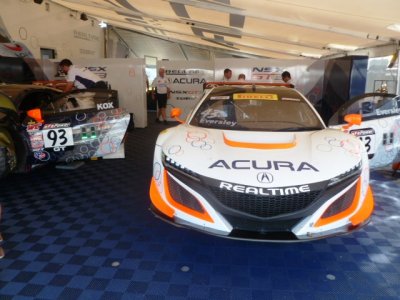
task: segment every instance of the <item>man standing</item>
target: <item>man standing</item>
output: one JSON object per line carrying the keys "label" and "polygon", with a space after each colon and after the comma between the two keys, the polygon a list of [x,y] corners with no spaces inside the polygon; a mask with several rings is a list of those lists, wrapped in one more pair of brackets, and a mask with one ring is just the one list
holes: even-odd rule
{"label": "man standing", "polygon": [[232,71],[228,68],[227,67],[224,71],[223,82],[227,82],[231,81],[232,75]]}
{"label": "man standing", "polygon": [[291,78],[291,74],[287,71],[284,71],[281,75],[282,81],[283,81],[287,84],[289,84],[291,88],[294,88],[295,87],[293,82]]}
{"label": "man standing", "polygon": [[100,77],[92,72],[86,68],[79,67],[74,65],[69,59],[63,59],[59,64],[61,71],[67,75],[67,84],[64,89],[64,92],[67,92],[71,90],[75,87],[77,89],[100,88],[106,89],[107,85]]}
{"label": "man standing", "polygon": [[155,98],[157,102],[158,108],[156,122],[160,123],[160,116],[162,116],[162,118],[165,124],[167,124],[166,109],[167,100],[170,98],[170,81],[165,76],[165,69],[164,67],[160,67],[158,72],[159,76],[156,77],[152,83],[153,91],[153,99]]}

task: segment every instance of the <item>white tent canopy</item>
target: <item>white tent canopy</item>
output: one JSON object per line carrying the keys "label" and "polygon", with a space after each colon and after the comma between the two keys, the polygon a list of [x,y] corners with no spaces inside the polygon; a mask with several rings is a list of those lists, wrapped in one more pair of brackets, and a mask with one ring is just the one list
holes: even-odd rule
{"label": "white tent canopy", "polygon": [[[54,2],[98,20],[103,21],[117,29],[129,46],[132,46],[127,30],[186,45],[198,45],[205,48],[210,47],[246,56],[290,59],[304,57],[322,58],[349,53],[367,51],[385,46],[397,51],[400,38],[400,0],[338,0],[334,1],[322,0],[165,0],[51,0]],[[162,52],[158,57],[166,57]]]}

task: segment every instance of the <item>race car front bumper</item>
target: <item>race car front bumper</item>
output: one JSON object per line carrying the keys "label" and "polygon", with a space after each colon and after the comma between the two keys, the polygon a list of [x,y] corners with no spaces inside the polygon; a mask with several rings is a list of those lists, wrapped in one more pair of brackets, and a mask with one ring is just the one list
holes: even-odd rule
{"label": "race car front bumper", "polygon": [[[364,198],[360,197],[362,178],[351,178],[332,189],[312,205],[300,211],[271,218],[262,218],[249,215],[245,213],[239,213],[223,206],[212,200],[211,194],[204,190],[200,191],[202,185],[191,181],[190,185],[186,184],[181,176],[175,176],[164,170],[162,180],[152,179],[150,194],[152,202],[151,209],[157,216],[175,225],[199,230],[210,234],[237,239],[268,241],[302,241],[318,239],[350,232],[368,223],[373,210],[374,204],[373,195],[369,187]],[[202,195],[207,195],[207,199]]]}

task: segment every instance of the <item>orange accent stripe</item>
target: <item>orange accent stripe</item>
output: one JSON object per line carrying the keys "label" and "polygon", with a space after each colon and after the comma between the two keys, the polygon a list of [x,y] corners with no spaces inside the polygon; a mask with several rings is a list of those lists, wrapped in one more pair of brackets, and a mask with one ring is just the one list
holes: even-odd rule
{"label": "orange accent stripe", "polygon": [[224,143],[227,145],[233,147],[243,148],[262,149],[288,149],[293,147],[296,145],[296,141],[294,141],[290,143],[256,143],[240,142],[229,140],[223,133]]}
{"label": "orange accent stripe", "polygon": [[372,191],[370,186],[368,186],[368,189],[366,197],[362,207],[361,208],[355,215],[350,218],[350,220],[354,226],[360,224],[368,219],[371,215],[374,209],[374,200]]}
{"label": "orange accent stripe", "polygon": [[167,173],[164,169],[164,177],[165,189],[168,202],[175,207],[180,210],[190,215],[208,222],[214,223],[213,219],[210,216],[200,202],[199,203],[202,207],[204,211],[203,213],[197,211],[185,206],[180,203],[176,202],[172,197],[169,190],[168,183]]}
{"label": "orange accent stripe", "polygon": [[314,226],[317,227],[323,226],[337,221],[348,216],[353,213],[356,209],[358,205],[359,198],[360,198],[361,181],[362,180],[358,179],[355,196],[354,195],[353,201],[350,207],[343,211],[335,215],[325,218],[321,218],[318,220]]}
{"label": "orange accent stripe", "polygon": [[162,198],[157,188],[156,183],[154,177],[153,177],[151,181],[150,193],[150,197],[153,204],[158,210],[167,216],[171,218],[173,218],[174,214],[174,210],[166,204],[164,200]]}

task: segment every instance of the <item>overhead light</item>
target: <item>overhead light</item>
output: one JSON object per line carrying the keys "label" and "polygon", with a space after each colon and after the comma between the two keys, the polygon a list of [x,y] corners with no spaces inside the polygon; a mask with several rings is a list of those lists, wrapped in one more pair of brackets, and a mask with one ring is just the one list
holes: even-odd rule
{"label": "overhead light", "polygon": [[102,20],[98,25],[102,28],[106,28],[107,27],[107,23]]}
{"label": "overhead light", "polygon": [[400,24],[398,23],[394,24],[392,24],[386,27],[388,29],[394,31],[400,32]]}
{"label": "overhead light", "polygon": [[86,21],[88,20],[88,18],[86,14],[85,13],[81,13],[80,18],[81,20]]}
{"label": "overhead light", "polygon": [[399,53],[398,51],[395,51],[391,57],[391,59],[387,67],[388,69],[389,67],[389,69],[394,67],[398,59]]}
{"label": "overhead light", "polygon": [[321,58],[322,55],[321,54],[311,53],[306,53],[302,52],[300,55],[304,57],[312,58],[316,58],[317,59]]}
{"label": "overhead light", "polygon": [[38,4],[42,4],[43,0],[34,0],[34,3]]}
{"label": "overhead light", "polygon": [[358,48],[357,46],[345,45],[332,43],[327,45],[327,48],[331,48],[345,51],[354,51]]}

